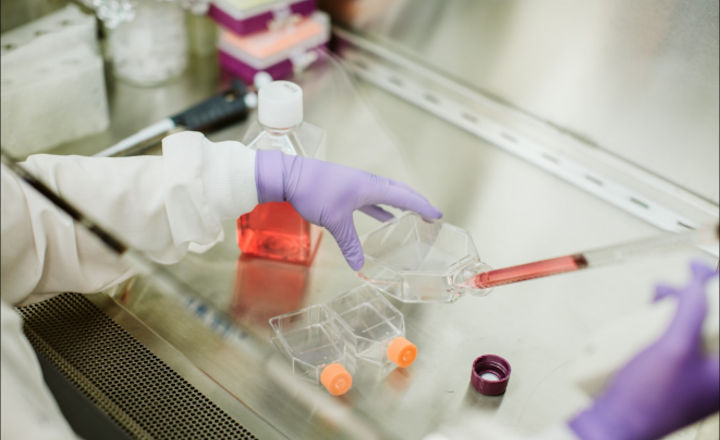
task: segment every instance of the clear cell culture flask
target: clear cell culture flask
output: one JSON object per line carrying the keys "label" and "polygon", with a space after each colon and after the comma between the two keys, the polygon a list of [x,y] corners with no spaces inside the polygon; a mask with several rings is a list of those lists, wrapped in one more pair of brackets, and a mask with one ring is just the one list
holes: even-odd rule
{"label": "clear cell culture flask", "polygon": [[405,338],[405,328],[403,314],[396,308],[378,291],[371,286],[365,285],[353,289],[339,296],[327,303],[328,307],[334,311],[339,316],[341,324],[346,326],[352,338],[358,359],[368,362],[385,373],[396,366],[404,368],[412,364],[417,354],[417,347]]}
{"label": "clear cell culture flask", "polygon": [[340,324],[335,313],[322,303],[304,308],[295,312],[277,316],[270,319],[270,325],[275,334],[273,341],[279,350],[291,361],[294,375],[303,376],[317,384],[322,384],[330,394],[337,396],[344,394],[352,387],[352,374],[355,370],[356,362],[355,348],[352,342],[352,337],[344,326]]}
{"label": "clear cell culture flask", "polygon": [[442,221],[428,221],[413,213],[406,213],[386,223],[363,237],[363,246],[365,257],[365,264],[359,273],[360,277],[394,298],[404,302],[453,302],[464,294],[481,295],[487,294],[491,290],[477,288],[468,282],[475,274],[490,270],[489,266],[480,260],[471,236],[466,230]]}

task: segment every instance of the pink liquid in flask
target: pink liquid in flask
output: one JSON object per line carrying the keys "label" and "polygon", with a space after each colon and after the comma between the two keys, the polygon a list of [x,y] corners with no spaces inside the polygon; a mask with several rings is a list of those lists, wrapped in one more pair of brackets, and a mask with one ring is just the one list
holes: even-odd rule
{"label": "pink liquid in flask", "polygon": [[301,217],[288,202],[268,202],[256,206],[254,210],[240,217],[237,221],[237,239],[239,247],[244,255],[252,256],[293,263],[307,265],[311,264],[319,244],[322,230],[317,226],[313,225]]}
{"label": "pink liquid in flask", "polygon": [[581,254],[574,254],[505,268],[493,270],[476,275],[473,279],[475,286],[479,288],[488,288],[511,283],[563,273],[570,272],[588,267],[587,259]]}

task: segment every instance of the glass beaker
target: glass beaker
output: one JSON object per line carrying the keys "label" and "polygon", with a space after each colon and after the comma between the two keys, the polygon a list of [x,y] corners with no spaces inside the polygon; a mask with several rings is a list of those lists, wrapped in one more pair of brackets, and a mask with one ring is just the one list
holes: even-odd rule
{"label": "glass beaker", "polygon": [[352,384],[352,374],[355,370],[356,364],[355,348],[347,329],[338,322],[337,315],[324,305],[320,304],[307,307],[292,313],[277,316],[270,319],[269,323],[275,334],[273,342],[280,351],[291,361],[294,374],[302,376],[316,383],[322,384],[332,395],[338,396],[347,392]]}
{"label": "glass beaker", "polygon": [[479,289],[467,282],[476,274],[491,269],[479,258],[471,236],[466,230],[442,221],[428,221],[413,213],[406,213],[386,223],[363,237],[363,246],[365,257],[365,264],[358,275],[387,294],[404,302],[453,302],[464,294],[483,295],[489,293],[490,289]]}
{"label": "glass beaker", "polygon": [[384,374],[396,366],[406,368],[413,363],[417,354],[417,347],[405,338],[404,318],[401,312],[390,303],[379,291],[368,285],[363,285],[344,293],[327,303],[328,307],[339,315],[341,324],[346,325],[353,336],[357,357],[372,364]]}

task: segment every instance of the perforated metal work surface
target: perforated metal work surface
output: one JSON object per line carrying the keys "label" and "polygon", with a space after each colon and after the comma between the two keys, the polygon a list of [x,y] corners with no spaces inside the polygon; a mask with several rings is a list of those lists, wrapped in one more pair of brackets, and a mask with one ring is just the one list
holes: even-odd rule
{"label": "perforated metal work surface", "polygon": [[170,439],[187,438],[257,440],[255,436],[218,407],[133,337],[104,314],[83,295],[66,293],[49,300],[17,309],[25,320],[25,331],[33,346],[56,366],[90,399],[134,438]]}

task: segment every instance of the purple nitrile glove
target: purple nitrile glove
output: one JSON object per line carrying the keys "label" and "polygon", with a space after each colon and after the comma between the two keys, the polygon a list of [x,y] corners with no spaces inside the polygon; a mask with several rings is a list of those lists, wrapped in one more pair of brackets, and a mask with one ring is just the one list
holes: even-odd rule
{"label": "purple nitrile glove", "polygon": [[405,184],[359,170],[323,161],[291,155],[286,155],[276,150],[257,150],[255,170],[259,203],[282,201],[288,201],[301,216],[310,222],[327,228],[336,240],[348,263],[353,270],[358,270],[363,266],[364,258],[360,242],[353,221],[353,212],[358,209],[381,221],[389,220],[393,215],[377,205],[384,204],[416,212],[425,218],[436,219],[441,217],[442,213],[428,202],[425,198]]}
{"label": "purple nitrile glove", "polygon": [[620,440],[639,440],[659,438],[719,410],[720,388],[720,361],[717,355],[704,355],[702,347],[702,328],[707,309],[706,282],[718,272],[700,262],[692,262],[691,266],[692,278],[685,287],[678,289],[663,285],[656,286],[655,300],[675,295],[678,303],[675,315],[667,330],[658,340],[638,354],[616,375],[608,388],[595,401],[592,407],[576,416],[569,424],[572,430],[583,440],[605,439]]}

